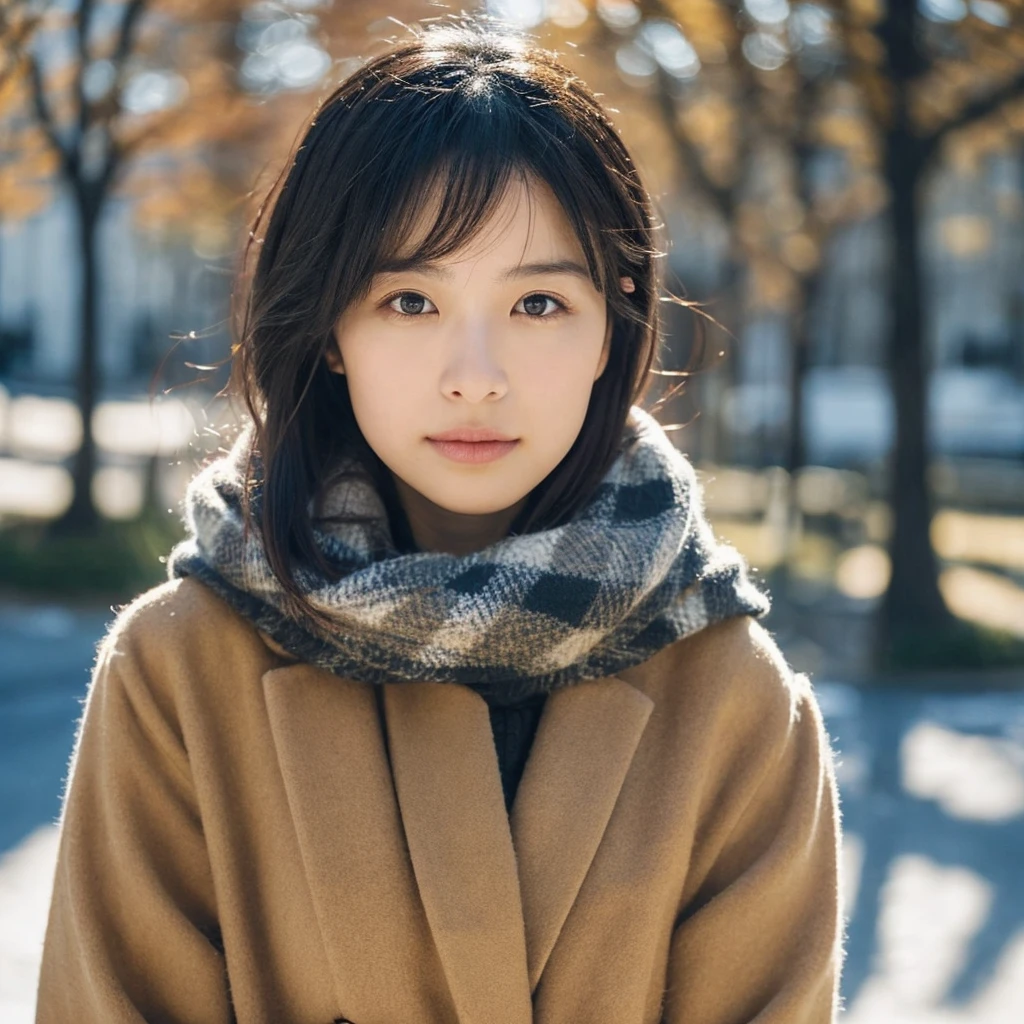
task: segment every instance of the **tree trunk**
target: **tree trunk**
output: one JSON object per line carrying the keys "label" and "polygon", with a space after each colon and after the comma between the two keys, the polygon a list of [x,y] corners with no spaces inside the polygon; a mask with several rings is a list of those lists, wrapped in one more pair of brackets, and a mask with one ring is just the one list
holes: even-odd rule
{"label": "tree trunk", "polygon": [[792,327],[792,348],[790,370],[789,407],[789,432],[784,467],[792,477],[806,464],[806,448],[804,422],[803,398],[806,373],[811,363],[810,352],[810,311],[816,300],[822,270],[816,269],[800,278],[800,293]]}
{"label": "tree trunk", "polygon": [[900,117],[886,138],[885,169],[890,192],[891,262],[889,277],[890,322],[887,350],[889,372],[896,413],[896,438],[889,465],[889,491],[893,520],[889,549],[892,575],[880,609],[874,654],[876,669],[889,665],[893,642],[902,634],[947,629],[952,619],[938,587],[938,564],[930,538],[932,510],[927,474],[928,464],[928,373],[923,314],[919,224],[920,186],[924,168],[924,154],[921,142],[912,136]]}
{"label": "tree trunk", "polygon": [[73,459],[72,472],[73,498],[69,507],[52,528],[58,533],[88,534],[96,531],[100,518],[92,497],[92,486],[97,460],[92,421],[97,395],[98,369],[98,316],[99,264],[97,244],[100,204],[80,195],[77,202],[81,275],[79,353],[79,364],[76,377],[76,398],[82,421],[82,442]]}
{"label": "tree trunk", "polygon": [[[709,350],[712,354],[707,379],[710,385],[708,391],[709,401],[705,409],[710,419],[713,449],[711,460],[718,464],[726,464],[734,459],[737,447],[735,431],[724,423],[721,405],[734,387],[741,383],[741,374],[737,364],[739,349],[743,342],[742,330],[747,308],[743,289],[744,281],[735,256],[730,252],[720,278],[717,294],[721,299],[718,309],[712,308],[708,311],[723,325],[724,331],[712,325],[706,325]],[[717,363],[719,350],[725,353],[723,359]]]}
{"label": "tree trunk", "polygon": [[789,428],[783,466],[787,474],[788,485],[786,497],[785,524],[781,557],[782,581],[784,586],[789,586],[792,563],[802,529],[802,516],[797,487],[797,475],[806,463],[806,447],[803,403],[806,374],[811,363],[810,342],[810,311],[815,302],[823,270],[819,267],[800,278],[800,293],[792,324],[792,342],[789,372]]}

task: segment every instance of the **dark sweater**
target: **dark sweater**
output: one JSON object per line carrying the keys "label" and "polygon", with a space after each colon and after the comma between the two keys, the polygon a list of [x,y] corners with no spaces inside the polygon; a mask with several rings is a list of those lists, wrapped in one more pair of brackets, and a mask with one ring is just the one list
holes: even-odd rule
{"label": "dark sweater", "polygon": [[490,717],[497,754],[506,808],[510,812],[511,808],[543,710],[547,694],[541,693],[532,696],[516,704],[507,706],[490,705]]}
{"label": "dark sweater", "polygon": [[[489,703],[491,724],[497,753],[506,809],[510,811],[541,716],[546,695],[542,693],[530,697],[514,705],[500,706]],[[420,551],[414,540],[407,518],[402,514],[391,520],[390,525],[398,549],[404,553],[416,553]],[[397,498],[392,507],[398,507]]]}

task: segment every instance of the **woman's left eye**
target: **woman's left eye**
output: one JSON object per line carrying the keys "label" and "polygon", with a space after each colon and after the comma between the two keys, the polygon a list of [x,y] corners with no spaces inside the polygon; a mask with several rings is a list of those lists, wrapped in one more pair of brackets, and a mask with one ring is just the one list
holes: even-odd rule
{"label": "woman's left eye", "polygon": [[[430,300],[417,292],[405,290],[393,294],[382,300],[381,305],[388,314],[404,319],[418,318],[438,311]],[[514,310],[531,319],[552,319],[570,311],[567,304],[547,293],[532,293],[525,296],[516,303]]]}
{"label": "woman's left eye", "polygon": [[[524,307],[523,312],[528,316],[535,319],[548,318],[558,315],[558,312],[563,312],[567,309],[564,304],[552,296],[545,293],[534,293],[524,297],[517,305],[517,310],[520,304]],[[552,302],[558,311],[545,312],[547,302]]]}

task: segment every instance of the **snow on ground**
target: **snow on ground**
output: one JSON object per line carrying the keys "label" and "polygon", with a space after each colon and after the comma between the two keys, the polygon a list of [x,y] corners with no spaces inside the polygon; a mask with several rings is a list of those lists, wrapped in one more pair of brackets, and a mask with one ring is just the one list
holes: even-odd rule
{"label": "snow on ground", "polygon": [[0,857],[0,1019],[6,1024],[32,1024],[35,1008],[35,991],[57,852],[58,826],[50,824],[38,828],[17,846]]}

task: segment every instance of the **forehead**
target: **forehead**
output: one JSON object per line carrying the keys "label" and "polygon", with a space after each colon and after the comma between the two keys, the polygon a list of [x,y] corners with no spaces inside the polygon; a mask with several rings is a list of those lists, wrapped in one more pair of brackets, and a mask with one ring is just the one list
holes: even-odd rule
{"label": "forehead", "polygon": [[[483,258],[490,254],[505,256],[514,249],[524,258],[529,254],[549,259],[563,258],[582,260],[582,250],[571,224],[550,186],[541,179],[524,173],[512,175],[494,196],[488,210],[473,224],[461,224],[459,245],[445,257],[438,258],[436,262],[457,261],[471,257]],[[449,191],[448,183],[442,174],[423,189],[407,220],[408,226],[394,256],[397,261],[404,261],[422,254],[431,248],[431,240],[448,232],[450,219],[459,215],[452,208],[458,197]]]}

